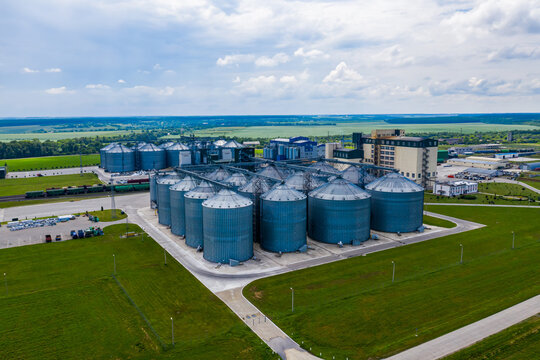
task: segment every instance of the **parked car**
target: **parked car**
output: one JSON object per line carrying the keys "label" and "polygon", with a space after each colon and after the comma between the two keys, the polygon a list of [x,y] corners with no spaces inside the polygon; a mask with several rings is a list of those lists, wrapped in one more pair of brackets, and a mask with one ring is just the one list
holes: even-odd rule
{"label": "parked car", "polygon": [[55,241],[61,241],[62,239],[61,235],[56,235]]}
{"label": "parked car", "polygon": [[51,235],[45,235],[45,239],[46,243],[48,243],[52,242],[52,238]]}
{"label": "parked car", "polygon": [[77,232],[75,230],[71,230],[70,234],[72,238],[73,239],[77,239],[78,237]]}
{"label": "parked car", "polygon": [[82,230],[78,230],[77,234],[79,239],[81,239],[85,237],[84,231]]}

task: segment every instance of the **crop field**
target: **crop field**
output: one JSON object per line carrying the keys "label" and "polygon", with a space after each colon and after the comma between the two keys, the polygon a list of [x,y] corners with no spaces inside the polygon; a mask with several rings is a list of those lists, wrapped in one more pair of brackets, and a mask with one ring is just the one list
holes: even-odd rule
{"label": "crop field", "polygon": [[445,360],[455,360],[464,359],[475,360],[488,359],[511,360],[532,359],[537,358],[540,353],[540,314],[537,315],[489,337],[478,343],[470,347],[445,358]]}
{"label": "crop field", "polygon": [[[488,225],[476,230],[323,265],[255,281],[244,288],[244,295],[298,343],[316,355],[322,353],[324,358],[368,359],[385,357],[430,340],[516,304],[538,294],[540,290],[540,268],[537,263],[540,256],[539,209],[515,208],[510,215],[506,208],[444,206],[426,206],[427,210]],[[511,249],[512,238],[511,231],[516,233],[516,249]],[[392,260],[396,263],[395,282],[392,282]],[[294,312],[291,311],[291,288],[294,289]],[[460,243],[464,250],[463,264],[460,264]]]}
{"label": "crop field", "polygon": [[0,196],[7,196],[24,194],[29,191],[36,191],[54,187],[58,188],[70,186],[75,186],[99,184],[102,183],[94,173],[85,173],[81,176],[80,174],[68,175],[61,175],[37,177],[25,178],[0,179]]}
{"label": "crop field", "polygon": [[[179,359],[269,359],[272,352],[215,296],[170,256],[164,266],[164,250],[148,236],[124,239],[118,236],[126,231],[124,224],[105,227],[105,236],[48,244],[41,244],[0,250],[0,272],[6,272],[6,288],[3,283],[0,292],[0,358],[5,359]],[[113,278],[113,253],[116,259],[117,279],[148,321],[148,325]],[[171,316],[174,320],[174,348],[172,344]],[[140,228],[130,224],[130,231],[140,232]]]}
{"label": "crop field", "polygon": [[[25,171],[40,170],[80,167],[80,159],[79,155],[66,155],[64,156],[57,156],[37,157],[13,159],[4,159],[0,160],[0,165],[2,166],[7,165],[10,172]],[[90,166],[99,165],[100,161],[100,154],[90,154],[88,155],[82,155],[82,162],[83,166]]]}
{"label": "crop field", "polygon": [[454,132],[473,133],[477,131],[537,130],[540,130],[539,127],[527,125],[508,125],[477,123],[430,124],[391,124],[381,121],[375,122],[338,123],[334,125],[287,126],[261,126],[239,127],[220,127],[198,130],[193,133],[197,136],[232,137],[259,138],[287,137],[300,135],[307,136],[349,135],[353,132],[360,132],[367,133],[374,129],[397,128],[404,129],[406,133],[421,132]]}
{"label": "crop field", "polygon": [[90,137],[103,136],[101,137],[114,136],[125,135],[136,132],[140,132],[142,130],[134,130],[126,131],[122,130],[120,131],[70,131],[64,132],[28,133],[0,133],[0,141],[5,142],[16,140],[31,140],[36,139],[41,141],[52,140],[70,139],[75,138],[86,137]]}

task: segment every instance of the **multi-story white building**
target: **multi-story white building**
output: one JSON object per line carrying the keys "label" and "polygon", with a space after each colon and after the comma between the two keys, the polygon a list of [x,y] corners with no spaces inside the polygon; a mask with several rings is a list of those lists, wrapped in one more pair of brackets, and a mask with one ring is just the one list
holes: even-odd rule
{"label": "multi-story white building", "polygon": [[476,193],[478,192],[478,183],[473,181],[447,181],[443,182],[437,182],[434,184],[433,191],[434,194],[439,195],[451,197],[467,194]]}

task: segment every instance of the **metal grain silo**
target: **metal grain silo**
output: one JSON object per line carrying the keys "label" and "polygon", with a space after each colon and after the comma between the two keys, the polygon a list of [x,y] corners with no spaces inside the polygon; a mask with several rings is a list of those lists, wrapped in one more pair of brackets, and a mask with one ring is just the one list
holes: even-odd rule
{"label": "metal grain silo", "polygon": [[166,154],[166,159],[167,167],[177,167],[183,165],[191,165],[191,151],[189,147],[183,144],[179,143],[175,143],[165,148]]}
{"label": "metal grain silo", "polygon": [[116,144],[112,147],[106,151],[106,162],[107,170],[114,173],[135,171],[135,163],[134,152],[129,148],[123,145]]}
{"label": "metal grain silo", "polygon": [[107,169],[107,161],[106,163],[107,158],[106,154],[108,150],[117,145],[116,143],[112,143],[100,149],[100,167],[104,169]]}
{"label": "metal grain silo", "polygon": [[201,183],[195,188],[184,195],[185,207],[185,214],[186,228],[185,234],[186,244],[194,248],[203,247],[203,219],[202,202],[215,195],[214,187],[206,181],[201,181]]}
{"label": "metal grain silo", "polygon": [[306,194],[310,191],[319,187],[325,183],[321,179],[310,174],[298,171],[291,175],[286,179],[285,184],[291,188]]}
{"label": "metal grain silo", "polygon": [[299,250],[302,246],[306,245],[306,236],[307,204],[306,195],[289,187],[285,184],[281,184],[261,196],[261,246],[263,249],[275,252],[293,252]]}
{"label": "metal grain silo", "polygon": [[357,244],[357,243],[368,240],[370,233],[370,195],[359,187],[342,178],[337,178],[328,183],[323,185],[309,193],[308,198],[308,232],[311,239],[327,243]]}
{"label": "metal grain silo", "polygon": [[150,175],[149,179],[150,193],[150,204],[153,209],[154,207],[154,203],[157,207],[157,183],[158,175],[154,173]]}
{"label": "metal grain silo", "polygon": [[397,173],[392,172],[366,185],[366,190],[371,194],[371,225],[372,229],[385,232],[409,232],[416,231],[423,223],[423,213],[424,189],[416,183]]}
{"label": "metal grain silo", "polygon": [[254,241],[259,242],[260,240],[260,196],[270,190],[271,188],[270,184],[264,179],[259,177],[254,177],[243,186],[238,189],[239,194],[240,194],[251,199],[254,205],[253,208],[253,227],[253,237]]}
{"label": "metal grain silo", "polygon": [[210,179],[216,181],[221,181],[221,182],[228,178],[231,174],[227,171],[221,168],[218,168],[207,176]]}
{"label": "metal grain silo", "polygon": [[158,146],[158,147],[163,149],[165,150],[169,147],[175,144],[173,143],[175,142],[170,141],[168,142],[163,143],[159,145]]}
{"label": "metal grain silo", "polygon": [[260,169],[257,173],[264,176],[276,179],[277,180],[281,180],[285,179],[286,175],[285,175],[273,165],[269,165]]}
{"label": "metal grain silo", "polygon": [[147,144],[138,149],[140,160],[140,164],[141,170],[158,170],[166,168],[166,155],[165,150],[153,144]]}
{"label": "metal grain silo", "polygon": [[137,169],[141,169],[141,162],[139,149],[146,145],[146,143],[145,142],[141,142],[139,143],[138,143],[132,148],[134,152],[135,156],[135,168]]}
{"label": "metal grain silo", "polygon": [[176,235],[183,236],[185,235],[185,202],[184,195],[189,191],[193,190],[197,185],[196,181],[192,176],[187,176],[181,181],[173,185],[169,189],[170,198],[171,228],[171,232]]}
{"label": "metal grain silo", "polygon": [[160,178],[156,181],[157,185],[158,218],[159,223],[167,226],[171,225],[171,217],[170,196],[170,192],[169,190],[170,186],[175,184],[181,181],[181,177],[175,174],[171,174]]}
{"label": "metal grain silo", "polygon": [[224,182],[235,187],[236,188],[238,188],[244,185],[248,182],[248,180],[246,176],[240,173],[235,173],[231,175],[231,176],[224,180]]}
{"label": "metal grain silo", "polygon": [[308,166],[311,168],[318,169],[316,170],[321,170],[327,172],[337,174],[335,175],[339,174],[339,170],[338,170],[326,162],[320,161]]}
{"label": "metal grain silo", "polygon": [[216,195],[210,198],[202,203],[203,214],[204,236],[204,244],[203,257],[209,261],[219,263],[228,263],[232,260],[239,261],[246,261],[253,257],[253,237],[252,222],[253,202],[249,199],[240,195],[229,189],[223,189]]}

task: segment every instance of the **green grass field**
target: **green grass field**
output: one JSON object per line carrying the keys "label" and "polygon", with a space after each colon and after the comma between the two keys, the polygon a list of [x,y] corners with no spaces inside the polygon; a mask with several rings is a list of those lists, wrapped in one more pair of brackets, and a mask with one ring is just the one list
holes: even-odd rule
{"label": "green grass field", "polygon": [[431,193],[426,192],[424,196],[424,201],[427,203],[452,203],[475,204],[485,204],[508,205],[527,205],[536,206],[540,205],[540,202],[530,202],[524,199],[523,200],[502,198],[499,196],[495,199],[494,195],[476,194],[471,194],[477,198],[473,199],[465,199],[457,197],[453,198],[442,196],[438,196]]}
{"label": "green grass field", "polygon": [[142,130],[125,131],[80,131],[58,132],[36,133],[0,133],[0,141],[7,142],[15,140],[31,140],[36,139],[41,141],[66,139],[86,137],[94,137],[98,136],[105,137],[127,135],[133,133],[138,133]]}
{"label": "green grass field", "polygon": [[[35,157],[31,158],[5,159],[0,160],[0,165],[2,166],[7,165],[10,172],[25,171],[40,170],[78,167],[80,167],[80,159],[79,155],[67,155],[65,156]],[[100,154],[92,154],[90,155],[82,155],[82,162],[83,166],[90,166],[99,165],[100,161]]]}
{"label": "green grass field", "polygon": [[529,180],[525,178],[519,178],[518,180],[521,182],[525,183],[538,189],[540,189],[540,181],[535,181]]}
{"label": "green grass field", "polygon": [[446,228],[452,228],[456,226],[456,224],[450,221],[434,217],[427,215],[423,215],[423,222],[424,224]]}
{"label": "green grass field", "polygon": [[[483,318],[538,294],[540,290],[540,268],[537,263],[540,256],[539,209],[515,208],[509,213],[508,209],[449,206],[426,206],[427,210],[488,225],[476,230],[371,254],[255,281],[244,289],[244,295],[297,342],[316,354],[322,353],[325,358],[367,359],[385,357],[432,339]],[[392,283],[392,260],[396,263],[396,282]],[[295,311],[291,312],[291,286],[294,290]],[[516,249],[511,249],[512,231],[516,231]],[[460,264],[460,244],[464,245],[464,263]]]}
{"label": "green grass field", "polygon": [[478,186],[479,192],[483,192],[493,194],[510,196],[514,196],[529,197],[537,200],[540,194],[536,193],[531,190],[521,186],[517,184],[501,183],[479,183]]}
{"label": "green grass field", "polygon": [[538,358],[540,351],[540,314],[537,315],[511,327],[499,333],[495,334],[476,344],[470,347],[445,358],[445,360],[459,360],[463,359],[476,360],[486,359],[501,360],[510,360],[533,359]]}
{"label": "green grass field", "polygon": [[0,179],[0,196],[7,196],[24,194],[29,191],[36,191],[54,187],[58,188],[70,186],[90,185],[102,183],[94,173],[86,173],[81,176],[80,174],[68,175],[45,176],[40,177],[5,179]]}
{"label": "green grass field", "polygon": [[507,125],[476,123],[434,124],[391,124],[381,121],[375,122],[364,122],[338,123],[334,125],[302,126],[261,126],[239,127],[221,127],[198,130],[193,133],[197,136],[236,137],[255,138],[266,138],[298,136],[296,135],[309,136],[349,135],[353,132],[362,132],[367,133],[374,129],[397,128],[404,129],[407,133],[416,132],[454,132],[473,133],[477,131],[496,131],[519,130],[538,130],[538,127],[527,125]]}
{"label": "green grass field", "polygon": [[127,214],[125,213],[121,214],[121,209],[116,209],[115,216],[115,218],[113,218],[112,210],[110,209],[106,209],[108,210],[98,211],[93,211],[89,212],[89,215],[97,216],[98,217],[100,222],[109,222],[121,220],[126,218]]}
{"label": "green grass field", "polygon": [[[7,293],[3,282],[0,292],[0,359],[249,359],[271,359],[271,351],[214,295],[172,258],[168,257],[167,266],[163,262],[163,249],[147,236],[123,239],[118,236],[125,231],[125,225],[114,225],[105,228],[106,235],[101,237],[4,249],[0,250],[0,272],[6,272]],[[113,253],[116,259],[117,278],[147,319],[167,349],[163,350],[157,338],[111,276],[113,269]],[[174,318],[175,347],[171,348],[171,323],[170,317]],[[139,232],[140,228],[130,224],[130,230]]]}

